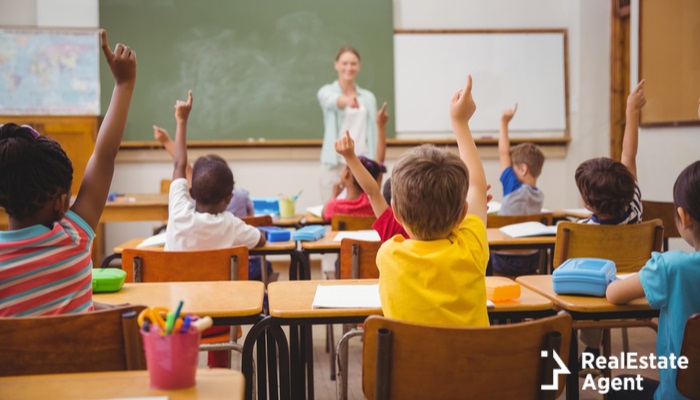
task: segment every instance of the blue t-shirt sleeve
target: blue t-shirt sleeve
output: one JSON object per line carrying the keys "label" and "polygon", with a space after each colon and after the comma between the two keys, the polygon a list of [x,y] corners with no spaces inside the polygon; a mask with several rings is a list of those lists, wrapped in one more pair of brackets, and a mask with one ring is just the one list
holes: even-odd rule
{"label": "blue t-shirt sleeve", "polygon": [[500,180],[503,186],[503,197],[519,189],[522,185],[518,179],[512,167],[508,167],[501,173]]}
{"label": "blue t-shirt sleeve", "polygon": [[656,308],[662,308],[668,304],[669,296],[669,285],[668,269],[663,258],[661,253],[655,252],[645,266],[639,271],[639,278],[648,301],[651,307]]}

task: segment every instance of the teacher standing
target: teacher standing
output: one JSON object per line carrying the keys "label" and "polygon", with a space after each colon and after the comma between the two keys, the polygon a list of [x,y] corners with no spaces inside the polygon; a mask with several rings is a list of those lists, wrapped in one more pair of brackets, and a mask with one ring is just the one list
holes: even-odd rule
{"label": "teacher standing", "polygon": [[376,156],[377,130],[374,119],[377,112],[377,103],[374,94],[368,90],[359,87],[355,81],[360,68],[360,57],[358,51],[351,47],[342,47],[338,52],[335,59],[334,67],[338,74],[338,79],[321,87],[317,94],[318,99],[323,113],[324,131],[321,155],[322,168],[321,179],[321,195],[324,202],[331,197],[333,186],[338,180],[345,161],[335,152],[334,143],[347,130],[355,142],[355,151],[357,155],[363,155],[372,159]]}

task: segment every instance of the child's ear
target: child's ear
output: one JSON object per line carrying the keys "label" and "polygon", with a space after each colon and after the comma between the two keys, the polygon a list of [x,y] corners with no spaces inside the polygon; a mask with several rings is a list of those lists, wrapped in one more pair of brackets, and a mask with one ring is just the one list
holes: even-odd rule
{"label": "child's ear", "polygon": [[682,208],[678,206],[677,210],[678,216],[677,223],[677,227],[681,230],[692,230],[694,222],[691,216]]}
{"label": "child's ear", "polygon": [[63,193],[61,194],[56,196],[53,201],[53,207],[52,207],[54,212],[65,213],[68,209],[70,205],[70,200],[67,193]]}
{"label": "child's ear", "polygon": [[190,196],[192,199],[196,201],[197,200],[194,192],[192,188],[189,189]]}
{"label": "child's ear", "polygon": [[230,193],[224,200],[225,204],[228,205],[231,201],[233,197],[233,193]]}

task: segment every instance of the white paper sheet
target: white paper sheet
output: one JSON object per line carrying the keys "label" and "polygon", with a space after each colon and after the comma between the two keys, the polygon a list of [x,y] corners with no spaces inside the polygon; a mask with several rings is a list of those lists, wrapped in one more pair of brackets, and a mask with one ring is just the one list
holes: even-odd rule
{"label": "white paper sheet", "polygon": [[322,213],[324,205],[318,205],[316,206],[307,207],[306,210],[306,211],[312,215],[317,217],[322,218]]}
{"label": "white paper sheet", "polygon": [[498,230],[514,238],[533,236],[556,235],[557,227],[555,226],[547,226],[539,222],[526,222],[522,223],[514,224],[502,227]]}
{"label": "white paper sheet", "polygon": [[164,246],[166,241],[166,233],[164,232],[144,239],[141,243],[137,245],[137,248],[153,247]]}
{"label": "white paper sheet", "polygon": [[487,214],[494,214],[499,212],[502,206],[501,202],[495,201],[490,201],[487,205]]}
{"label": "white paper sheet", "polygon": [[371,285],[318,285],[312,305],[313,308],[381,308],[381,302],[379,297],[378,284]]}
{"label": "white paper sheet", "polygon": [[340,241],[345,238],[367,241],[381,241],[379,234],[374,230],[360,230],[358,231],[341,231],[336,234],[334,241]]}

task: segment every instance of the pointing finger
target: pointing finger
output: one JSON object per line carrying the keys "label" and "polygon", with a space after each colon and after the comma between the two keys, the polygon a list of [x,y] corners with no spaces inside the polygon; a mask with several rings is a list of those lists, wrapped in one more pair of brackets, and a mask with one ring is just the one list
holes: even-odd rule
{"label": "pointing finger", "polygon": [[514,115],[517,111],[518,107],[518,103],[516,102],[514,107],[513,109],[513,113]]}
{"label": "pointing finger", "polygon": [[192,90],[189,90],[188,93],[188,98],[187,105],[191,106],[192,105],[193,99]]}
{"label": "pointing finger", "polygon": [[645,81],[643,78],[636,86],[633,91],[633,92],[637,92],[641,90],[645,82]]}
{"label": "pointing finger", "polygon": [[467,77],[467,81],[465,89],[465,93],[470,93],[472,89],[472,77],[470,73]]}
{"label": "pointing finger", "polygon": [[100,31],[100,35],[101,47],[104,54],[107,59],[110,60],[114,57],[114,55],[110,48],[108,43],[106,30],[102,29]]}
{"label": "pointing finger", "polygon": [[385,101],[382,106],[380,110],[381,113],[384,114],[386,110],[387,102]]}

